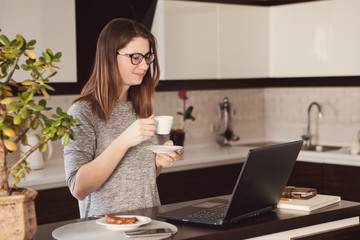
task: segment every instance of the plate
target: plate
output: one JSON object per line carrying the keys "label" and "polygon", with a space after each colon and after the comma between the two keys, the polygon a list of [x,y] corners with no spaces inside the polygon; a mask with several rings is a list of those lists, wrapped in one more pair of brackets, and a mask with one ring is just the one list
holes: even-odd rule
{"label": "plate", "polygon": [[136,223],[132,224],[110,224],[105,221],[105,217],[102,218],[97,220],[96,221],[97,224],[102,225],[114,230],[126,230],[135,229],[141,226],[151,222],[151,218],[143,216],[131,215],[114,215],[117,217],[135,217],[139,220]]}
{"label": "plate", "polygon": [[154,152],[155,153],[170,153],[183,148],[183,146],[179,146],[175,145],[174,146],[162,145],[149,145],[151,146],[146,146],[145,148]]}

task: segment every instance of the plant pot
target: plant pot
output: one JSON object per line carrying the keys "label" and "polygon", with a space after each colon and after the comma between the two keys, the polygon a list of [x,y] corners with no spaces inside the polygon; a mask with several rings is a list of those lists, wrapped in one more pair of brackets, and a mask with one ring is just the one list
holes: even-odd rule
{"label": "plant pot", "polygon": [[23,240],[33,239],[36,233],[37,229],[37,225],[34,201],[37,195],[37,191],[29,188],[22,188],[12,192],[10,196],[0,196],[0,227],[1,239],[14,240]]}
{"label": "plant pot", "polygon": [[183,146],[184,146],[185,136],[185,132],[183,130],[179,129],[172,129],[170,133],[170,140],[172,140],[174,144],[174,145]]}

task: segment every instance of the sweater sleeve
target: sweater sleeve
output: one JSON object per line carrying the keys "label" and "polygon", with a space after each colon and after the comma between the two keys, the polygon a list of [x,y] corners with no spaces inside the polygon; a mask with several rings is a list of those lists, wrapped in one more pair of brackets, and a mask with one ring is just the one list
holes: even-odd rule
{"label": "sweater sleeve", "polygon": [[76,134],[77,138],[76,140],[70,140],[68,144],[64,148],[64,158],[65,172],[67,184],[71,192],[73,192],[77,172],[81,166],[91,161],[95,158],[96,138],[96,133],[95,126],[93,123],[93,115],[91,111],[90,106],[87,102],[77,102],[72,105],[68,111],[68,114],[79,120],[80,127],[73,128],[74,133]]}

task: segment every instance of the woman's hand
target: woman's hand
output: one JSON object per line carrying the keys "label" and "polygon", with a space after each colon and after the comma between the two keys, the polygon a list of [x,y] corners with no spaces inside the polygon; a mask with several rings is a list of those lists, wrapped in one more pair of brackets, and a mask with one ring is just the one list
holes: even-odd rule
{"label": "woman's hand", "polygon": [[148,118],[140,119],[138,119],[127,128],[119,137],[122,138],[122,143],[126,143],[128,147],[129,148],[137,145],[149,139],[153,136],[156,129],[156,120],[154,119],[154,115],[152,115]]}
{"label": "woman's hand", "polygon": [[[160,153],[156,154],[156,166],[159,167],[169,167],[173,165],[177,160],[179,160],[181,153],[182,155],[183,149],[179,149],[175,151],[170,153]],[[173,142],[172,141],[168,141],[163,144],[165,145],[172,146],[173,144]]]}

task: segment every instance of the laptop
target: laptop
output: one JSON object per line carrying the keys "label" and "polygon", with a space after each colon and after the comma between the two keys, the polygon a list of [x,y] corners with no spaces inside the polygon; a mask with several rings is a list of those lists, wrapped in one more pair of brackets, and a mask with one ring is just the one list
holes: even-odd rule
{"label": "laptop", "polygon": [[248,150],[249,151],[246,160],[241,170],[231,196],[230,200],[219,197],[210,198],[199,203],[174,210],[157,214],[157,217],[170,220],[174,220],[214,225],[219,225],[223,226],[232,224],[244,219],[259,215],[259,214],[270,211],[276,208],[284,190],[303,144],[302,140]]}

